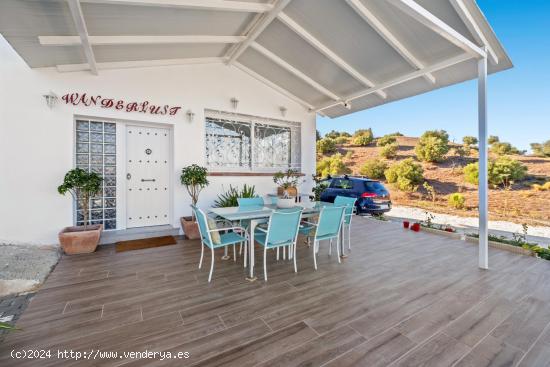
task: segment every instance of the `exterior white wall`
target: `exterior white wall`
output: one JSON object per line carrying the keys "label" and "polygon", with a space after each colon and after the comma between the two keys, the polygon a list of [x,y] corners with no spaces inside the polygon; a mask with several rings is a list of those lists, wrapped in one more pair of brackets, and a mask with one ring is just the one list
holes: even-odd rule
{"label": "exterior white wall", "polygon": [[[66,171],[74,166],[74,154],[73,119],[77,115],[173,125],[174,155],[172,224],[179,227],[179,216],[190,214],[190,200],[185,190],[179,183],[179,175],[182,167],[194,163],[205,165],[204,109],[232,111],[230,100],[234,96],[239,100],[238,113],[281,119],[280,106],[288,108],[284,119],[302,122],[302,170],[306,175],[307,183],[302,186],[302,192],[311,190],[311,176],[315,169],[315,116],[291,100],[235,68],[222,65],[198,65],[101,71],[98,77],[87,72],[59,73],[54,68],[30,69],[11,48],[4,39],[0,36],[0,243],[56,244],[58,230],[73,223],[72,198],[59,195],[56,190]],[[61,101],[52,109],[48,108],[42,95],[51,91],[60,96],[72,92],[95,94],[130,101],[149,101],[154,104],[183,106],[182,111],[175,116],[157,116],[135,112],[130,113],[104,108],[67,105]],[[273,193],[275,189],[271,177],[212,177],[210,186],[201,194],[199,202],[200,207],[209,207],[218,194],[231,184],[240,186],[245,183],[254,185],[260,194]],[[188,123],[185,113],[189,109],[195,113],[194,122]]]}

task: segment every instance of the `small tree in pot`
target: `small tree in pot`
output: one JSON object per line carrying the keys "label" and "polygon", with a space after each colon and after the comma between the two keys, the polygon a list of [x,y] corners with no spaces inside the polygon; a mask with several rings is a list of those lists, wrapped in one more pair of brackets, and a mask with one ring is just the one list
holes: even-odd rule
{"label": "small tree in pot", "polygon": [[[194,164],[183,168],[180,178],[181,184],[184,185],[191,198],[192,206],[197,204],[200,192],[209,184],[207,177],[208,173],[206,168]],[[186,236],[190,239],[198,239],[200,236],[198,225],[195,221],[193,211],[191,217],[182,217],[180,220]]]}
{"label": "small tree in pot", "polygon": [[299,175],[297,170],[289,169],[285,172],[278,172],[274,174],[273,179],[274,182],[277,186],[278,206],[283,207],[290,207],[294,205],[295,199],[298,194],[297,190],[297,186],[299,182]]}
{"label": "small tree in pot", "polygon": [[63,184],[58,187],[58,192],[64,196],[68,191],[73,197],[75,201],[82,203],[83,221],[83,226],[65,227],[59,234],[59,240],[64,252],[68,254],[87,253],[95,251],[98,244],[102,228],[102,224],[92,225],[89,224],[89,207],[90,199],[96,195],[101,191],[102,177],[96,173],[92,172],[88,172],[80,168],[76,168],[67,172],[64,178]]}

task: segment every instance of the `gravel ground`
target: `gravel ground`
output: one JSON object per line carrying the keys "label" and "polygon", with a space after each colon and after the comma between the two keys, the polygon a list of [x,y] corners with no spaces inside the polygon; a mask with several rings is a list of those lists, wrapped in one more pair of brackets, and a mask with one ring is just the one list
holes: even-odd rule
{"label": "gravel ground", "polygon": [[[478,217],[463,217],[439,213],[431,212],[435,217],[432,222],[439,224],[446,224],[451,226],[462,232],[471,233],[478,231]],[[417,208],[400,206],[394,206],[391,211],[385,214],[390,219],[400,220],[405,219],[418,221],[426,219],[425,210]],[[522,233],[523,231],[521,224],[503,221],[489,221],[489,229],[491,234],[500,235],[511,237],[513,233]],[[550,245],[550,227],[542,227],[530,226],[528,229],[528,239],[537,242],[541,244]]]}
{"label": "gravel ground", "polygon": [[58,261],[60,256],[60,251],[57,247],[51,246],[34,246],[16,245],[0,244],[0,297],[4,296],[33,291],[42,283]]}

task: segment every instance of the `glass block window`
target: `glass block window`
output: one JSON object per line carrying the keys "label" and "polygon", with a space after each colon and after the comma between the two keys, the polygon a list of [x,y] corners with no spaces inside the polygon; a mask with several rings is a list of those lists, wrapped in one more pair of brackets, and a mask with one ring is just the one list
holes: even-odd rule
{"label": "glass block window", "polygon": [[102,190],[100,194],[91,200],[89,208],[83,208],[81,201],[79,199],[76,211],[76,224],[83,225],[83,210],[88,210],[90,219],[92,224],[104,224],[104,229],[109,230],[116,229],[116,123],[91,120],[84,120],[80,119],[76,121],[75,143],[76,161],[76,167],[100,174],[103,178]]}
{"label": "glass block window", "polygon": [[289,168],[300,170],[301,164],[301,124],[294,122],[269,119],[264,119],[257,117],[219,112],[207,111],[205,124],[206,150],[206,159],[208,167],[215,170],[228,169],[251,171],[274,171],[285,170]]}

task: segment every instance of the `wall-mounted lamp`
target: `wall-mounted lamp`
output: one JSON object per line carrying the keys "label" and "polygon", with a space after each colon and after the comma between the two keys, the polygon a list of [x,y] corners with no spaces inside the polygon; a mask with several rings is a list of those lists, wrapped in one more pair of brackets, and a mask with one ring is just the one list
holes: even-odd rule
{"label": "wall-mounted lamp", "polygon": [[51,109],[57,103],[58,99],[57,95],[54,93],[50,91],[48,94],[43,95],[44,99],[45,98],[47,106]]}
{"label": "wall-mounted lamp", "polygon": [[234,97],[230,100],[233,110],[236,110],[238,106],[239,102],[240,101],[236,98]]}
{"label": "wall-mounted lamp", "polygon": [[193,122],[195,114],[195,113],[190,110],[187,110],[186,115],[189,123]]}
{"label": "wall-mounted lamp", "polygon": [[280,106],[279,109],[281,113],[281,114],[284,118],[286,116],[287,108],[283,106]]}

